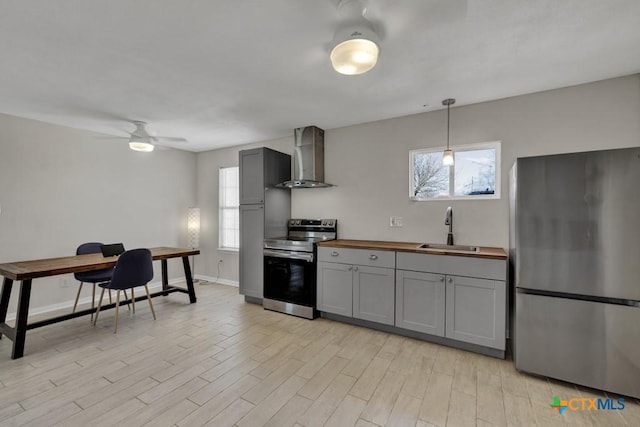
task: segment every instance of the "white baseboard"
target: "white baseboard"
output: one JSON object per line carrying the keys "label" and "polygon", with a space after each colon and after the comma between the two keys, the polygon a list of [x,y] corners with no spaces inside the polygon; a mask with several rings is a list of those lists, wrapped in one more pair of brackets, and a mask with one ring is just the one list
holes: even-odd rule
{"label": "white baseboard", "polygon": [[212,277],[213,276],[196,275],[196,279],[204,280],[204,281],[221,284],[235,287],[239,287],[239,283],[240,282],[231,280]]}
{"label": "white baseboard", "polygon": [[[29,308],[29,316],[38,315],[65,309],[72,309],[75,300],[70,300],[65,302],[34,308]],[[160,291],[162,287],[162,282],[153,282],[148,285],[150,292]],[[83,304],[90,304],[91,300],[90,296],[86,297],[80,298],[78,302],[79,307]],[[169,279],[169,285],[174,285],[180,283],[184,283],[184,278]],[[8,313],[6,319],[8,321],[12,321],[16,319],[16,312]],[[97,287],[96,292],[96,297],[99,298],[99,290]]]}

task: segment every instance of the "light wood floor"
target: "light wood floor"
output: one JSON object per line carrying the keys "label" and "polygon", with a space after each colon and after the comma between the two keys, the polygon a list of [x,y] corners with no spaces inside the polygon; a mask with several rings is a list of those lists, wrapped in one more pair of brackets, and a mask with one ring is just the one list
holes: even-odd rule
{"label": "light wood floor", "polygon": [[189,306],[185,294],[153,299],[159,320],[153,321],[147,304],[136,304],[136,315],[122,309],[118,334],[113,334],[113,309],[101,314],[97,327],[90,326],[88,317],[33,330],[27,336],[26,357],[10,361],[11,341],[0,339],[0,425],[77,426],[125,425],[182,426],[212,425],[217,426],[378,426],[603,425],[640,425],[640,402],[627,398],[624,411],[565,412],[562,416],[548,407],[555,394],[564,399],[576,397],[604,397],[602,393],[564,383],[517,373],[511,360],[505,361],[415,340],[322,319],[311,321],[267,311],[256,305],[244,303],[236,288],[211,284],[197,287],[198,303]]}

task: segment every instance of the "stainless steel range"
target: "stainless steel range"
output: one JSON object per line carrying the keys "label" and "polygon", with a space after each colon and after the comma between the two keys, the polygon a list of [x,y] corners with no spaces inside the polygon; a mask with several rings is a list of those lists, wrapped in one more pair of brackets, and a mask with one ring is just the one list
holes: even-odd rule
{"label": "stainless steel range", "polygon": [[337,235],[337,219],[289,219],[288,224],[288,233],[287,237],[266,239],[264,243],[264,289],[263,308],[311,319],[317,317],[316,304],[316,253],[315,242],[336,239]]}

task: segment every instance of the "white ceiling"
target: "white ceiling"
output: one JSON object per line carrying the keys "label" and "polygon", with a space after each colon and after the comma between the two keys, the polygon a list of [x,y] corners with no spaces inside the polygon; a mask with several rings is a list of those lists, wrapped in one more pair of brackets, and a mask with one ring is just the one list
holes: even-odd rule
{"label": "white ceiling", "polygon": [[146,120],[156,134],[189,139],[179,148],[198,151],[288,136],[296,126],[315,125],[328,129],[443,108],[440,101],[451,96],[458,99],[457,106],[636,73],[640,72],[640,0],[368,0],[368,14],[381,38],[381,54],[377,66],[366,75],[343,76],[332,70],[328,56],[333,35],[341,20],[336,0],[109,0],[0,0],[0,112],[122,137],[135,128],[127,121]]}

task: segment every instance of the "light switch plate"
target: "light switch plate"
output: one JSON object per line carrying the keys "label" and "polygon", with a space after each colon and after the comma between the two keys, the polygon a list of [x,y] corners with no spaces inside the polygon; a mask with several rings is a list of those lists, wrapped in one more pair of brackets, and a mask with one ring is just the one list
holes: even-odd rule
{"label": "light switch plate", "polygon": [[402,227],[403,225],[403,218],[398,216],[391,216],[390,219],[390,227]]}

